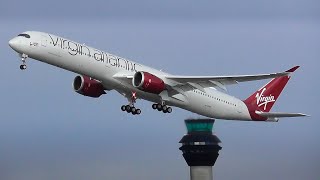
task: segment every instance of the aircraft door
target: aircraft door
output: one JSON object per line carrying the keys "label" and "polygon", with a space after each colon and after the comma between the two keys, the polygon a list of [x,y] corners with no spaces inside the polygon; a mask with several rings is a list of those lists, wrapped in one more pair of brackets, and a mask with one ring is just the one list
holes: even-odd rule
{"label": "aircraft door", "polygon": [[47,38],[44,36],[42,36],[41,39],[41,47],[46,47],[47,45]]}

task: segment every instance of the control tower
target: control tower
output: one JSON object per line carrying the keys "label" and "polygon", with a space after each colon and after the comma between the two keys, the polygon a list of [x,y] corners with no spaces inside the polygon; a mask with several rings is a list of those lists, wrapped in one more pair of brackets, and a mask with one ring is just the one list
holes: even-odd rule
{"label": "control tower", "polygon": [[214,165],[219,155],[219,150],[223,149],[220,145],[221,142],[217,136],[212,133],[214,121],[213,119],[188,119],[184,121],[187,128],[187,135],[183,136],[179,143],[183,144],[179,149],[183,152],[183,156],[185,160],[190,168],[190,180],[212,180],[213,178],[212,168]]}

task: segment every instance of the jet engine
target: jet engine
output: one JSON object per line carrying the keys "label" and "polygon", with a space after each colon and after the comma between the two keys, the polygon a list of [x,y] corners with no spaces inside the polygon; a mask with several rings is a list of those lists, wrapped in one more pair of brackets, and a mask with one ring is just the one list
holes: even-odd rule
{"label": "jet engine", "polygon": [[95,98],[99,97],[103,94],[106,94],[105,90],[102,84],[96,80],[90,77],[82,75],[78,75],[80,76],[76,76],[73,82],[73,87],[74,91],[85,96],[93,97]]}
{"label": "jet engine", "polygon": [[143,91],[156,94],[160,94],[165,88],[165,85],[163,80],[156,76],[147,72],[142,72],[142,71],[140,72],[136,72],[132,80],[133,86]]}

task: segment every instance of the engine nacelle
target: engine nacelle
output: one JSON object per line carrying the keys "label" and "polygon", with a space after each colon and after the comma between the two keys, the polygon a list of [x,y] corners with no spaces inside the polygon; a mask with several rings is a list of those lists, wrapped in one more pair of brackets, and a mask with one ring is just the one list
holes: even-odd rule
{"label": "engine nacelle", "polygon": [[165,88],[165,85],[163,80],[154,75],[147,72],[142,72],[142,71],[140,72],[136,72],[132,80],[133,86],[143,91],[156,94],[160,94]]}
{"label": "engine nacelle", "polygon": [[103,94],[106,94],[105,90],[102,84],[99,82],[87,76],[81,75],[77,76],[76,76],[73,83],[73,87],[74,91],[85,96],[93,97],[95,98],[99,97]]}

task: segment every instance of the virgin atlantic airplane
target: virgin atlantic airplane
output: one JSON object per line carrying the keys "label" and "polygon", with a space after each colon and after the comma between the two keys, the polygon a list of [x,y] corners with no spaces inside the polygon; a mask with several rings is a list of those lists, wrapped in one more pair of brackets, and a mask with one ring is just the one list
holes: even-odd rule
{"label": "virgin atlantic airplane", "polygon": [[[20,67],[21,71],[27,69],[26,62],[27,58],[31,58],[49,64],[80,74],[74,78],[73,85],[74,91],[82,95],[97,98],[104,94],[108,91],[115,90],[128,99],[128,105],[121,106],[121,110],[134,115],[142,113],[140,109],[134,106],[137,99],[142,99],[154,102],[151,108],[166,113],[171,113],[172,109],[170,106],[178,107],[211,118],[231,120],[254,121],[268,121],[277,122],[279,118],[288,117],[306,116],[305,114],[297,113],[289,113],[269,112],[290,78],[290,74],[300,67],[296,66],[286,71],[277,73],[250,75],[214,76],[179,76],[166,73],[94,48],[57,36],[42,32],[28,31],[18,35],[9,41],[9,46],[19,54],[22,60]],[[241,82],[268,79],[274,78],[271,81],[243,101],[225,93],[227,85],[234,84]]]}

